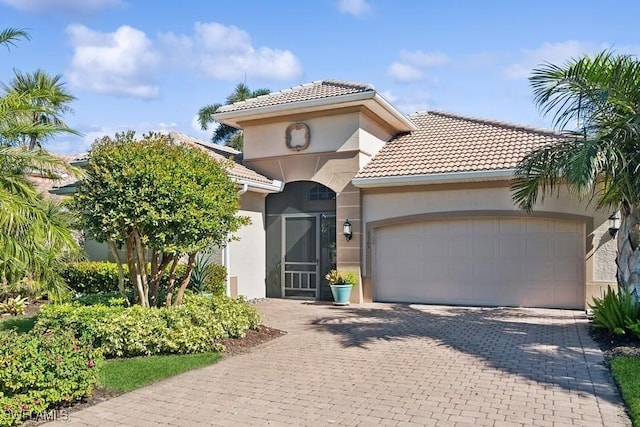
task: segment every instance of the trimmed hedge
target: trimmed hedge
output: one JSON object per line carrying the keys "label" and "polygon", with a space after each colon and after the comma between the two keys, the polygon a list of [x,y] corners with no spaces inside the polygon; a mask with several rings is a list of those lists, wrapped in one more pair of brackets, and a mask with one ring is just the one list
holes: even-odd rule
{"label": "trimmed hedge", "polygon": [[[86,294],[99,293],[118,292],[118,272],[117,263],[107,262],[92,261],[88,262],[69,263],[65,264],[59,272],[62,277],[68,285],[75,293]],[[179,284],[183,280],[185,273],[185,265],[178,265],[176,269],[176,283]],[[128,273],[128,267],[124,264],[125,287],[131,289],[131,284]],[[164,274],[161,284],[166,286],[168,279],[168,274]]]}
{"label": "trimmed hedge", "polygon": [[19,334],[14,331],[0,331],[0,426],[9,426],[20,424],[23,420],[40,416],[52,406],[75,401],[90,394],[98,381],[97,371],[102,362],[101,352],[85,342],[76,338],[72,332],[60,330],[55,333],[48,332],[42,333],[35,330],[25,334]]}
{"label": "trimmed hedge", "polygon": [[185,295],[185,303],[178,307],[144,308],[140,306],[124,307],[116,305],[109,306],[101,304],[85,306],[76,303],[44,306],[39,315],[36,328],[49,331],[68,330],[76,330],[76,336],[102,349],[106,357],[124,357],[168,353],[185,354],[224,349],[219,340],[229,337],[243,337],[247,329],[256,329],[260,324],[260,318],[257,310],[242,299],[235,300],[225,296]]}

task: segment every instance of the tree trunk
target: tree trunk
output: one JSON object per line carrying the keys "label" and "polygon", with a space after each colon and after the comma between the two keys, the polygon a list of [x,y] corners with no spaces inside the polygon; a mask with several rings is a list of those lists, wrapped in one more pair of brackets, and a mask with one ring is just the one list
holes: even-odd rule
{"label": "tree trunk", "polygon": [[617,235],[617,255],[616,259],[617,269],[617,280],[620,287],[631,292],[636,302],[640,301],[640,206],[636,205],[628,205],[624,204],[621,209],[621,221],[620,228]]}
{"label": "tree trunk", "polygon": [[179,258],[178,255],[173,255],[173,258],[170,270],[168,283],[167,288],[167,294],[165,303],[168,308],[172,305],[173,290],[175,285],[176,276],[175,273]]}
{"label": "tree trunk", "polygon": [[127,297],[124,282],[124,275],[121,257],[113,240],[107,239],[108,246],[117,262],[118,272],[118,285],[119,291],[125,300],[127,306],[130,306],[130,302]]}
{"label": "tree trunk", "polygon": [[140,275],[136,261],[134,239],[131,233],[126,237],[126,248],[127,262],[129,270],[130,279],[134,287],[135,301],[136,302],[141,305],[144,306],[142,285]]}
{"label": "tree trunk", "polygon": [[147,265],[146,252],[140,235],[138,231],[134,229],[133,235],[134,239],[135,257],[137,261],[142,293],[143,306],[149,307],[149,290],[147,276]]}
{"label": "tree trunk", "polygon": [[37,142],[37,135],[30,135],[29,138],[28,149],[29,151],[33,151],[36,147],[38,145]]}
{"label": "tree trunk", "polygon": [[151,306],[157,306],[158,293],[159,289],[159,276],[161,276],[161,273],[159,274],[160,269],[159,260],[160,255],[157,250],[153,248],[151,258],[151,275],[149,287],[150,287],[150,295],[149,297]]}
{"label": "tree trunk", "polygon": [[178,292],[174,306],[178,306],[182,304],[184,293],[190,281],[190,278],[192,273],[195,260],[197,252],[189,254],[188,262],[185,276],[178,291]]}

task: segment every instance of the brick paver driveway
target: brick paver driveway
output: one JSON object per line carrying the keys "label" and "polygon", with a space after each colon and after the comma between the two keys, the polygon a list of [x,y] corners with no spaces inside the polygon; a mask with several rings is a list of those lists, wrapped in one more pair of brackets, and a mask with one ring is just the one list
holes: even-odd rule
{"label": "brick paver driveway", "polygon": [[72,414],[69,420],[58,425],[179,425],[463,425],[618,426],[629,425],[614,385],[602,363],[602,355],[587,334],[587,323],[582,313],[573,311],[520,309],[472,309],[416,305],[370,304],[346,308],[284,300],[270,300],[258,303],[266,324],[288,331],[287,335],[254,349],[249,353],[228,358],[215,365],[176,377]]}

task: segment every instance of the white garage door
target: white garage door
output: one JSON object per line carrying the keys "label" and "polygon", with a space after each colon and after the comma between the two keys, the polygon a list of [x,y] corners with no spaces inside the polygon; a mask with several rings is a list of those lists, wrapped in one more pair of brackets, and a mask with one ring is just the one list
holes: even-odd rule
{"label": "white garage door", "polygon": [[584,227],[582,223],[556,220],[504,217],[478,218],[426,221],[378,228],[374,234],[373,265],[374,299],[378,301],[470,305],[575,308],[584,309]]}

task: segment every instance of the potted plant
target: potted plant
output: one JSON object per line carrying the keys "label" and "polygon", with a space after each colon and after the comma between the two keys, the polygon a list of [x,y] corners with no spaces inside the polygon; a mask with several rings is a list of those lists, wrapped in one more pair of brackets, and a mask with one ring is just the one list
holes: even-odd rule
{"label": "potted plant", "polygon": [[334,305],[348,305],[350,300],[350,296],[353,286],[358,282],[358,278],[353,272],[343,272],[335,269],[328,272],[325,277],[330,286],[334,300]]}

